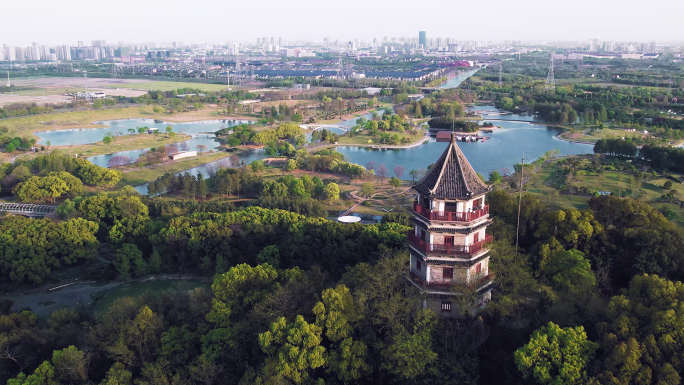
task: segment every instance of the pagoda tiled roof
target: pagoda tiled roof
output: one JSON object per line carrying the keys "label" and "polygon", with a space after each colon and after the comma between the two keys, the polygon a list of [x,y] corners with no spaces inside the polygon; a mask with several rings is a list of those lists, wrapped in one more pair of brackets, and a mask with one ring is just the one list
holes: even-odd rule
{"label": "pagoda tiled roof", "polygon": [[455,134],[452,137],[447,148],[438,160],[422,180],[421,180],[412,188],[421,194],[434,198],[467,200],[491,191],[491,187],[485,184],[478,176],[458,146],[455,139]]}

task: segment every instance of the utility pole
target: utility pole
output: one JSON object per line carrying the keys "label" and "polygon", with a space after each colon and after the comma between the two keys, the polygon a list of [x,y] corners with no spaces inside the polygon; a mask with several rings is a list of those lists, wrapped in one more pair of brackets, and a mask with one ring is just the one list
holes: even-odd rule
{"label": "utility pole", "polygon": [[553,54],[554,53],[550,53],[550,65],[549,70],[546,81],[545,88],[546,91],[554,91],[555,89],[554,67]]}
{"label": "utility pole", "polygon": [[517,219],[516,240],[516,256],[518,255],[519,237],[520,217],[521,213],[522,191],[523,184],[524,166],[524,153],[523,151],[522,162],[521,173],[519,191],[519,196],[518,215]]}
{"label": "utility pole", "polygon": [[88,91],[87,73],[87,72],[88,71],[84,71],[85,87],[85,98],[87,102],[89,98]]}

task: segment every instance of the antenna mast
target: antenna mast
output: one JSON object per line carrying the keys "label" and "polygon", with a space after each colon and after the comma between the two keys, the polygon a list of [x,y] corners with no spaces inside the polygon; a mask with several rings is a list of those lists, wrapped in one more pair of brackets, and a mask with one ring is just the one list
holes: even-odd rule
{"label": "antenna mast", "polygon": [[85,87],[85,96],[86,102],[89,98],[88,89],[87,75],[87,71],[84,71]]}
{"label": "antenna mast", "polygon": [[522,192],[523,183],[524,167],[524,151],[523,153],[522,162],[521,173],[519,191],[519,196],[518,215],[517,219],[516,240],[516,257],[518,254],[519,237],[520,217],[521,212]]}
{"label": "antenna mast", "polygon": [[502,86],[502,66],[503,62],[500,62],[499,65],[499,72],[498,85],[501,86]]}
{"label": "antenna mast", "polygon": [[550,53],[550,65],[548,75],[546,80],[545,89],[547,91],[554,91],[555,89],[554,67],[553,53]]}

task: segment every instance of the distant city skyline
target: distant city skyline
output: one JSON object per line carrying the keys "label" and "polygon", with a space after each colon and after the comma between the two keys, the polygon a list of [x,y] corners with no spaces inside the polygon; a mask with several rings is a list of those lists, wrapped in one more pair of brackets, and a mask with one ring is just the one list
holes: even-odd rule
{"label": "distant city skyline", "polygon": [[26,47],[35,41],[49,45],[77,45],[78,41],[106,40],[110,42],[158,42],[215,43],[229,41],[254,41],[261,36],[281,37],[285,40],[322,40],[325,36],[341,40],[381,38],[385,36],[400,37],[418,37],[418,31],[426,31],[428,37],[456,38],[462,40],[501,41],[505,40],[542,41],[583,41],[588,40],[684,42],[684,30],[676,25],[677,21],[665,15],[684,15],[684,2],[671,0],[653,0],[646,5],[632,1],[597,1],[580,0],[570,3],[543,2],[538,0],[523,0],[516,2],[493,0],[484,7],[478,3],[457,3],[445,0],[430,1],[411,5],[353,0],[340,4],[303,0],[292,2],[265,0],[255,7],[253,2],[229,2],[209,0],[196,8],[178,0],[158,1],[119,0],[115,5],[98,5],[82,0],[64,0],[60,2],[37,0],[28,7],[23,2],[10,2],[3,5],[3,21],[0,25],[0,43]]}

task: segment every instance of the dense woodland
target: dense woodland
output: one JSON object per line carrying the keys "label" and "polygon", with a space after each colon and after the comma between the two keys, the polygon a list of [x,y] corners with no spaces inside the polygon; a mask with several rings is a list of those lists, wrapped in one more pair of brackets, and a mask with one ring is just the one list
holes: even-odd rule
{"label": "dense woodland", "polygon": [[[2,273],[7,280],[40,284],[57,268],[94,259],[103,243],[108,243],[116,255],[109,276],[127,280],[155,273],[190,272],[213,278],[212,288],[174,294],[148,294],[136,299],[121,299],[101,315],[84,309],[62,309],[41,320],[28,310],[1,316],[2,376],[13,384],[155,384],[418,383],[552,383],[677,384],[682,373],[680,333],[684,332],[678,303],[684,299],[684,286],[678,282],[684,275],[684,232],[649,205],[626,198],[596,197],[586,211],[550,209],[533,196],[524,195],[521,204],[520,250],[515,253],[517,198],[501,189],[487,196],[494,219],[491,269],[498,283],[486,311],[451,321],[424,310],[405,282],[407,217],[398,213],[377,225],[341,224],[320,218],[314,209],[303,210],[309,215],[255,206],[243,208],[212,202],[141,197],[130,188],[119,192],[86,197],[61,210],[65,220],[57,221],[12,217],[1,220]],[[310,184],[314,196],[324,182],[288,178],[263,184],[256,205],[279,206],[312,200],[306,196],[294,197],[299,186]],[[459,308],[468,310],[471,298],[467,289],[461,288]]]}

